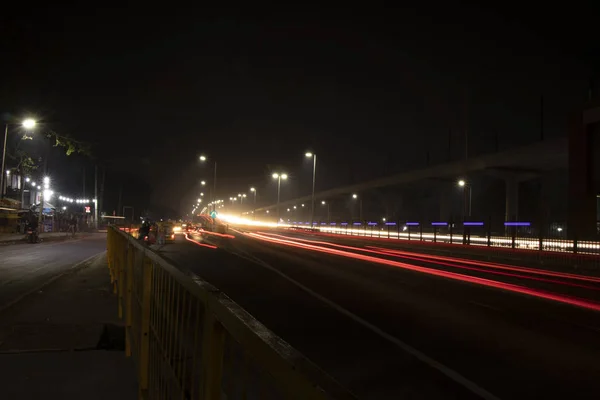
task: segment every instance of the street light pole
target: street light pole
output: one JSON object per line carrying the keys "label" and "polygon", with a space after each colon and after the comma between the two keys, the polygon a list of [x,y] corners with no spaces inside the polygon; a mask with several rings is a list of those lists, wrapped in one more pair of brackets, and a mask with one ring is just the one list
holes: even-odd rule
{"label": "street light pole", "polygon": [[212,198],[213,206],[213,211],[217,212],[216,211],[216,198],[217,176],[217,163],[215,160],[214,165],[214,169],[213,188],[213,194]]}
{"label": "street light pole", "polygon": [[[4,198],[5,174],[5,162],[7,139],[9,123],[5,123],[2,158],[0,178],[0,198]],[[36,121],[32,119],[26,119],[21,123],[22,127],[27,129],[31,129],[35,127]]]}
{"label": "street light pole", "polygon": [[327,205],[327,218],[329,224],[330,222],[330,205],[331,205],[330,202],[322,201],[322,205]]}
{"label": "street light pole", "polygon": [[277,193],[277,223],[279,223],[280,219],[280,189],[281,182],[282,178],[283,180],[287,179],[287,174],[283,173],[284,174],[274,173],[272,176],[273,178],[278,180]]}
{"label": "street light pole", "polygon": [[311,229],[313,226],[314,219],[315,205],[315,191],[316,177],[317,155],[314,153],[308,152],[304,155],[309,158],[312,157],[313,159],[313,170],[312,189],[311,210],[311,219],[310,217]]}
{"label": "street light pole", "polygon": [[5,160],[6,148],[7,140],[8,128],[8,124],[5,124],[5,127],[3,145],[2,164],[0,180],[0,198],[4,198],[4,190]]}
{"label": "street light pole", "polygon": [[281,176],[278,176],[278,180],[277,195],[277,224],[279,223],[280,219],[280,192]]}
{"label": "street light pole", "polygon": [[257,192],[256,188],[253,187],[249,189],[251,190],[249,191],[253,192],[254,196],[254,208],[252,214],[253,212],[253,220],[255,220],[256,206]]}
{"label": "street light pole", "polygon": [[[463,220],[472,215],[472,186],[461,179],[458,181],[458,185],[463,188]],[[467,194],[467,189],[468,191],[468,197]],[[467,197],[468,199],[468,205],[467,202]]]}

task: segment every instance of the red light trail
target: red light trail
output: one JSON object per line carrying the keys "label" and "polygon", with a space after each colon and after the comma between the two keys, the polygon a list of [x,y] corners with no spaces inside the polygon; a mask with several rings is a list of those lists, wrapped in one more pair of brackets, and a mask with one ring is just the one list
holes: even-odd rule
{"label": "red light trail", "polygon": [[[283,239],[271,237],[260,233],[245,233],[250,237],[269,242],[334,255],[400,268],[465,282],[478,284],[484,286],[496,288],[572,305],[597,311],[600,311],[600,304],[587,300],[544,291],[513,284],[441,270],[409,264],[397,261],[380,258],[362,254],[304,243],[295,239]],[[387,255],[387,252],[382,252],[322,242],[329,246],[341,247],[358,251],[374,253],[379,254],[383,253]],[[565,282],[556,282],[558,283],[565,284]],[[571,274],[568,274],[572,280]],[[530,279],[533,277],[524,277]]]}
{"label": "red light trail", "polygon": [[351,250],[402,258],[406,258],[426,262],[434,262],[439,264],[457,268],[471,269],[488,273],[519,277],[527,279],[542,280],[549,282],[587,288],[595,290],[600,290],[600,288],[589,286],[570,283],[562,281],[544,279],[521,275],[503,273],[498,271],[482,270],[467,267],[464,265],[471,265],[486,268],[491,268],[531,274],[562,278],[596,283],[600,283],[600,278],[531,268],[514,266],[481,261],[470,260],[451,257],[417,253],[371,246],[364,248],[342,245],[334,243],[296,238],[291,238],[283,235],[259,232],[262,234],[270,235],[298,241],[347,249]]}
{"label": "red light trail", "polygon": [[190,242],[202,247],[205,247],[213,249],[217,249],[217,246],[212,245],[198,242],[199,241],[194,240],[189,238],[187,232],[185,235],[185,239]]}

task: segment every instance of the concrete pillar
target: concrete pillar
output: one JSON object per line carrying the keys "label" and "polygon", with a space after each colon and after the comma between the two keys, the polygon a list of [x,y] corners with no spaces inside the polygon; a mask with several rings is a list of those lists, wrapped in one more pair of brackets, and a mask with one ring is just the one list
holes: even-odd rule
{"label": "concrete pillar", "polygon": [[515,176],[509,176],[505,178],[505,194],[506,198],[505,209],[505,221],[514,221],[518,220],[518,213],[519,191],[519,182]]}
{"label": "concrete pillar", "polygon": [[569,134],[569,219],[567,232],[570,238],[585,239],[593,239],[597,236],[596,229],[596,195],[593,172],[593,157],[591,141],[597,138],[600,125],[600,107],[593,107],[576,114],[572,121]]}
{"label": "concrete pillar", "polygon": [[450,221],[452,205],[452,198],[449,194],[449,191],[445,188],[440,191],[439,198],[439,207],[440,205],[439,213],[439,220],[443,222],[448,222]]}

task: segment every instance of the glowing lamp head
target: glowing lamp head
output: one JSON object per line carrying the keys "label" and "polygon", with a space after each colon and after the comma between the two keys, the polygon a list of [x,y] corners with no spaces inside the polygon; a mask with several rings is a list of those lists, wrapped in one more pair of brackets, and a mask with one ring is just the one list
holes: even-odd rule
{"label": "glowing lamp head", "polygon": [[353,199],[357,199],[358,198],[357,194],[353,194],[352,197]]}
{"label": "glowing lamp head", "polygon": [[309,158],[313,157],[313,153],[311,152],[306,152],[305,155],[308,159]]}
{"label": "glowing lamp head", "polygon": [[199,157],[200,161],[205,161],[208,159],[203,155],[202,155]]}
{"label": "glowing lamp head", "polygon": [[458,184],[460,187],[464,187],[466,184],[467,183],[463,180],[459,180],[458,183]]}
{"label": "glowing lamp head", "polygon": [[35,127],[36,125],[36,121],[32,119],[27,119],[22,122],[22,126],[26,129],[31,129]]}

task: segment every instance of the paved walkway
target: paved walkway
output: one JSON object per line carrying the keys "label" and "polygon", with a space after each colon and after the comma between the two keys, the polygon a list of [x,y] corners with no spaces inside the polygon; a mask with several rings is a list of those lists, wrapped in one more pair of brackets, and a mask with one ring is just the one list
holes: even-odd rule
{"label": "paved walkway", "polygon": [[[5,233],[0,233],[0,243],[7,243],[25,241],[27,237],[23,234]],[[60,238],[66,238],[70,236],[70,234],[66,232],[51,232],[47,233],[42,233],[38,236],[42,239],[45,240]],[[80,232],[79,236],[83,235]]]}
{"label": "paved walkway", "polygon": [[7,399],[132,399],[137,397],[137,385],[132,360],[126,358],[122,350],[123,332],[121,323],[117,317],[117,301],[111,291],[105,252],[79,268],[55,281],[40,291],[26,297],[0,314],[0,373],[0,398]]}

